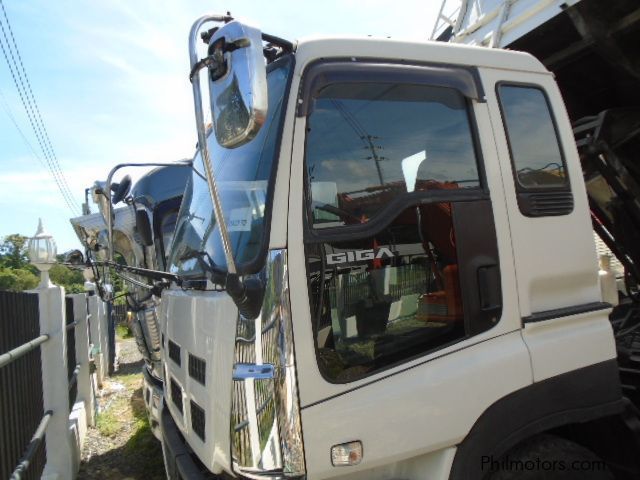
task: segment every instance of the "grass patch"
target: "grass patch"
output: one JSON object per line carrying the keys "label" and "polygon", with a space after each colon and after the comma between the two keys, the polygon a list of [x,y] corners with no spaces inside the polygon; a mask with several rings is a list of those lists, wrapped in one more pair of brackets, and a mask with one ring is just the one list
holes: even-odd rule
{"label": "grass patch", "polygon": [[[96,422],[96,426],[102,435],[113,438],[128,425],[129,429],[132,421],[138,422],[139,418],[135,411],[132,412],[132,405],[134,398],[124,397],[116,397],[108,407],[97,416]],[[146,411],[142,397],[140,384],[143,382],[140,374],[129,374],[116,377],[118,382],[122,384],[126,390],[131,391],[136,390],[135,395],[139,392],[139,399],[142,404],[142,413],[146,421]],[[136,422],[135,428],[138,427]]]}
{"label": "grass patch", "polygon": [[140,373],[125,374],[119,375],[116,373],[112,378],[116,381],[124,385],[127,390],[134,390],[141,386],[142,380],[142,374]]}
{"label": "grass patch", "polygon": [[162,454],[161,445],[153,434],[149,423],[143,398],[142,388],[138,388],[133,394],[130,405],[134,420],[131,437],[124,446],[124,451],[125,455],[136,458],[135,462],[140,462],[140,470],[145,472],[151,478],[164,478],[164,466]]}
{"label": "grass patch", "polygon": [[117,398],[109,408],[99,414],[96,420],[96,425],[102,436],[114,437],[121,431],[126,422],[126,411],[128,407],[128,400],[125,398]]}
{"label": "grass patch", "polygon": [[[150,479],[162,479],[166,478],[164,467],[161,445],[152,433],[147,416],[143,396],[140,374],[132,374],[117,378],[127,385],[127,389],[132,394],[115,399],[106,410],[99,415],[96,422],[96,426],[102,435],[110,438],[112,442],[120,445],[117,450],[112,450],[113,454],[118,456],[119,460],[118,472],[122,478]],[[122,439],[123,443],[119,443],[118,439]]]}
{"label": "grass patch", "polygon": [[126,324],[120,323],[115,326],[116,335],[120,338],[123,339],[131,338],[134,336],[133,335],[130,329]]}

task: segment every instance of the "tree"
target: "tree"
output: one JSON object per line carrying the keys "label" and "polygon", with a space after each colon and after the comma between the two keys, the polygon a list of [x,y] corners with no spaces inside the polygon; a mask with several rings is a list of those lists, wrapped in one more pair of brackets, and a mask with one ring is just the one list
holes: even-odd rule
{"label": "tree", "polygon": [[21,291],[33,289],[37,286],[40,282],[39,276],[35,275],[30,271],[26,269],[17,269],[12,272],[18,277],[17,289]]}
{"label": "tree", "polygon": [[18,234],[12,234],[4,237],[2,244],[0,244],[0,267],[16,269],[24,268],[29,265],[29,261],[27,253],[27,243],[28,237]]}
{"label": "tree", "polygon": [[73,270],[64,265],[56,264],[50,268],[49,274],[52,283],[64,287],[67,293],[79,293],[84,291],[84,278],[81,271]]}
{"label": "tree", "polygon": [[18,281],[17,275],[11,271],[7,269],[0,269],[0,290],[16,290],[16,288]]}
{"label": "tree", "polygon": [[0,268],[0,290],[6,290],[21,291],[35,288],[39,282],[39,278],[29,270],[23,269],[16,269]]}

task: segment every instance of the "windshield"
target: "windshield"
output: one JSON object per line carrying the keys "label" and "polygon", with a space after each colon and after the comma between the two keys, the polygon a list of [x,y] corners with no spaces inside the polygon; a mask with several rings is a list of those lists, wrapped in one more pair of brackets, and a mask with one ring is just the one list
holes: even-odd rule
{"label": "windshield", "polygon": [[[234,258],[241,273],[253,270],[265,243],[270,215],[270,201],[273,185],[271,178],[275,168],[285,93],[291,68],[291,57],[286,57],[268,66],[267,82],[268,86],[268,116],[257,136],[249,143],[233,149],[227,149],[216,143],[214,135],[209,135],[208,145],[226,223],[229,233]],[[185,276],[203,276],[209,267],[219,271],[226,271],[226,262],[208,187],[204,164],[198,151],[194,160],[192,175],[186,189],[178,219],[174,241],[169,262],[169,272]]]}

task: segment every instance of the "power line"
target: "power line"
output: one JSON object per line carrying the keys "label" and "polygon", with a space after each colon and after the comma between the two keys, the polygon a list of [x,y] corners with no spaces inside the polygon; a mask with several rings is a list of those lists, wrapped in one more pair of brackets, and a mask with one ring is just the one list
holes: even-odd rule
{"label": "power line", "polygon": [[[60,166],[50,141],[47,130],[45,126],[32,90],[28,76],[25,69],[7,14],[2,0],[0,0],[0,6],[2,7],[3,13],[14,47],[25,80],[27,84],[28,93],[29,93],[33,107],[35,107],[36,115],[36,123],[39,123],[44,133],[45,142],[48,147],[49,154],[53,157],[55,167],[56,166],[62,181],[63,187],[65,187],[69,196],[73,203],[77,206],[73,200],[72,194],[69,188],[68,183]],[[20,75],[21,83],[22,83],[22,78]],[[24,83],[22,85],[24,90]]]}
{"label": "power line", "polygon": [[[3,52],[6,60],[9,65],[12,76],[17,88],[35,134],[41,147],[42,151],[50,166],[50,170],[56,181],[66,202],[74,214],[77,212],[77,205],[74,200],[67,182],[51,146],[45,127],[32,91],[28,77],[22,61],[18,47],[14,37],[4,5],[0,0],[0,4],[13,44],[14,48],[22,69],[22,76],[19,70],[3,25],[0,19],[0,26],[18,77],[22,90],[18,87],[13,69],[9,63],[6,53],[3,47]],[[27,90],[24,85],[23,76],[28,86],[29,93],[31,98],[27,95]],[[34,106],[37,114],[34,113]],[[26,106],[24,101],[26,96]]]}
{"label": "power line", "polygon": [[[65,202],[72,212],[74,212],[73,208],[68,199],[53,168],[52,164],[44,149],[40,138],[36,131],[31,114],[30,116],[25,102],[22,91],[19,86],[14,73],[13,68],[8,58],[2,39],[0,37],[0,47],[7,62],[10,72],[24,108],[27,113],[28,118],[32,128],[36,134],[36,138],[38,142],[46,160],[47,160],[48,168]],[[0,26],[2,25],[0,21]]]}
{"label": "power line", "polygon": [[[2,0],[0,0],[0,4],[14,48],[22,70],[22,75],[18,66],[5,29],[0,18],[0,26],[6,45],[6,49],[0,37],[0,45],[15,85],[28,118],[41,150],[47,162],[49,170],[65,202],[73,214],[77,216],[78,208],[54,151],[36,101],[13,34]],[[22,136],[26,139],[11,114],[10,117]],[[9,59],[9,55],[13,63],[13,67]],[[24,84],[26,80],[28,89]],[[27,141],[29,147],[33,149]]]}
{"label": "power line", "polygon": [[40,156],[38,154],[35,149],[29,141],[19,126],[6,100],[2,90],[0,90],[0,98],[2,101],[2,105],[5,112],[15,127],[25,143],[31,151],[34,156],[41,164],[45,169],[47,166]]}

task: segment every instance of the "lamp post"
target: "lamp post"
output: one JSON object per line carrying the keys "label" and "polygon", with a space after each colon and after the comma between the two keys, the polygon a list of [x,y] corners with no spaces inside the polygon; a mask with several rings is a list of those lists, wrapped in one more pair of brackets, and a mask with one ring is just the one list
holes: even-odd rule
{"label": "lamp post", "polygon": [[44,230],[43,224],[41,218],[39,221],[37,231],[35,235],[29,239],[28,246],[28,254],[30,261],[41,273],[41,281],[38,287],[40,289],[48,288],[52,286],[49,277],[49,269],[55,264],[56,260],[57,249],[56,244],[52,236]]}

